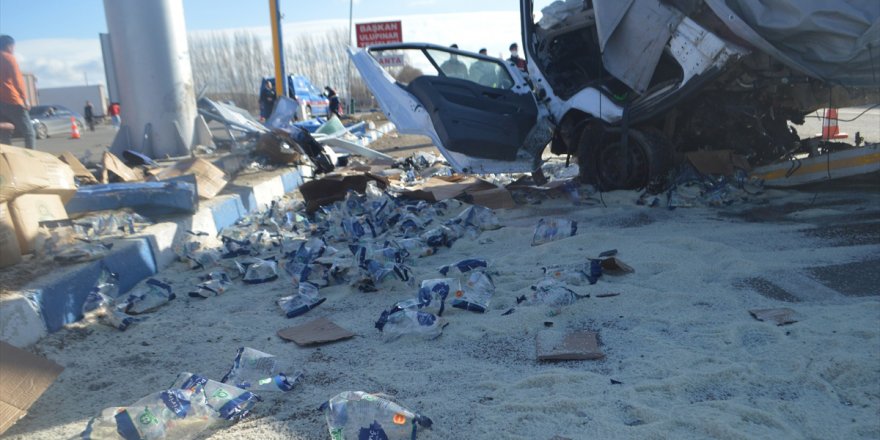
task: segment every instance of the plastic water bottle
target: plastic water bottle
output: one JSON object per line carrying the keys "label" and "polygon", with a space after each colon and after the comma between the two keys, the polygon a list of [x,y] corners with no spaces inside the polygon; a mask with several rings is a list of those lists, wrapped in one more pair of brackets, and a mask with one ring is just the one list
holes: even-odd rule
{"label": "plastic water bottle", "polygon": [[360,439],[406,440],[416,439],[418,428],[430,428],[433,422],[427,417],[409,410],[398,404],[382,396],[359,391],[346,391],[335,396],[321,406],[325,414],[331,440]]}
{"label": "plastic water bottle", "polygon": [[531,245],[534,246],[570,237],[576,235],[577,229],[577,222],[559,218],[547,219],[541,218],[535,228]]}

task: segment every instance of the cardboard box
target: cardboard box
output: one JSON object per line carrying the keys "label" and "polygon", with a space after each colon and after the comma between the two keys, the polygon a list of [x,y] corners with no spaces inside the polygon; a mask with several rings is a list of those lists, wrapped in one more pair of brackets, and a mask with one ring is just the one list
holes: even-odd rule
{"label": "cardboard box", "polygon": [[228,181],[225,174],[222,170],[205,160],[198,158],[181,160],[172,166],[164,169],[155,177],[159,180],[165,180],[184,175],[191,174],[196,177],[197,189],[199,196],[206,199],[214,198],[226,185]]}
{"label": "cardboard box", "polygon": [[64,368],[49,360],[10,345],[0,340],[0,435],[25,415],[31,406],[51,385]]}
{"label": "cardboard box", "polygon": [[129,167],[120,159],[116,156],[109,152],[104,152],[102,159],[102,164],[103,168],[102,175],[102,183],[110,183],[110,178],[115,175],[121,182],[135,182],[144,180],[144,173]]}
{"label": "cardboard box", "polygon": [[0,268],[11,266],[20,262],[22,258],[14,224],[9,210],[8,203],[4,202],[0,204]]}
{"label": "cardboard box", "polygon": [[72,197],[76,190],[74,179],[74,174],[70,167],[51,154],[39,151],[21,148],[0,144],[0,202],[10,201],[20,194],[30,193],[51,194],[59,195],[65,201]]}
{"label": "cardboard box", "polygon": [[43,221],[62,220],[69,218],[60,196],[48,194],[24,194],[9,203],[10,210],[17,234],[19,245],[22,253],[29,253],[34,251],[34,243],[40,228],[39,223]]}
{"label": "cardboard box", "polygon": [[80,179],[81,182],[92,184],[98,183],[98,181],[92,173],[70,152],[64,152],[59,157],[59,159],[69,165],[74,174],[75,177]]}

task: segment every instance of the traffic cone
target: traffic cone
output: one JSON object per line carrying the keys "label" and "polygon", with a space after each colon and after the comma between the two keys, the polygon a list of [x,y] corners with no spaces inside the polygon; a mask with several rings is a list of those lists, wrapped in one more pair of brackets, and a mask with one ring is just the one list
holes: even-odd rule
{"label": "traffic cone", "polygon": [[822,133],[816,135],[824,140],[835,139],[843,139],[848,138],[848,133],[840,133],[838,125],[838,110],[834,107],[825,109],[822,128]]}
{"label": "traffic cone", "polygon": [[80,134],[79,130],[75,117],[71,117],[71,133],[70,138],[73,139],[80,139]]}

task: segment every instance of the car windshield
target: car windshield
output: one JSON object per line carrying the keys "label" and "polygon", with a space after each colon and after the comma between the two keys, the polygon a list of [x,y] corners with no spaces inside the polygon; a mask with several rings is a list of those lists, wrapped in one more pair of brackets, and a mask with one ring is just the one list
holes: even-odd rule
{"label": "car windshield", "polygon": [[439,49],[399,48],[392,51],[373,51],[372,55],[382,64],[389,60],[402,60],[402,65],[388,67],[391,74],[402,84],[407,84],[419,76],[428,75],[452,77],[471,81],[487,87],[502,89],[509,89],[514,85],[514,81],[502,64],[501,60],[490,59],[458,53],[454,53]]}

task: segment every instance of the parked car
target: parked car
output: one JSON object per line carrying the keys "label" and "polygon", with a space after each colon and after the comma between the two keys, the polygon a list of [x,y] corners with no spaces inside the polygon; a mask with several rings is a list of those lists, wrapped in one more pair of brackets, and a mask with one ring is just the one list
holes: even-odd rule
{"label": "parked car", "polygon": [[[320,116],[324,117],[329,116],[329,101],[316,86],[315,87],[307,77],[300,75],[288,75],[288,83],[289,97],[296,99],[300,106],[300,114],[304,115],[304,119],[310,119],[314,116]],[[274,86],[275,82],[275,78],[264,78],[261,83],[261,89],[267,81]]]}
{"label": "parked car", "polygon": [[69,135],[71,131],[71,117],[74,118],[80,132],[82,132],[85,126],[84,119],[80,114],[60,105],[39,105],[31,107],[29,114],[30,114],[37,139],[44,139],[51,136],[60,135]]}
{"label": "parked car", "polygon": [[[818,143],[802,141],[794,128],[816,109],[880,103],[880,58],[865,41],[876,41],[880,10],[877,0],[774,2],[751,0],[570,0],[554,2],[536,14],[531,0],[520,0],[521,24],[528,74],[520,73],[511,63],[428,43],[401,43],[349,49],[350,57],[388,117],[401,132],[429,136],[456,171],[479,173],[538,171],[548,142],[553,153],[577,156],[582,180],[598,184],[602,189],[661,187],[667,180],[676,153],[706,149],[730,149],[745,156],[754,166],[773,162],[795,153],[815,151]],[[405,83],[395,80],[375,59],[384,53],[400,54],[423,74]]]}

